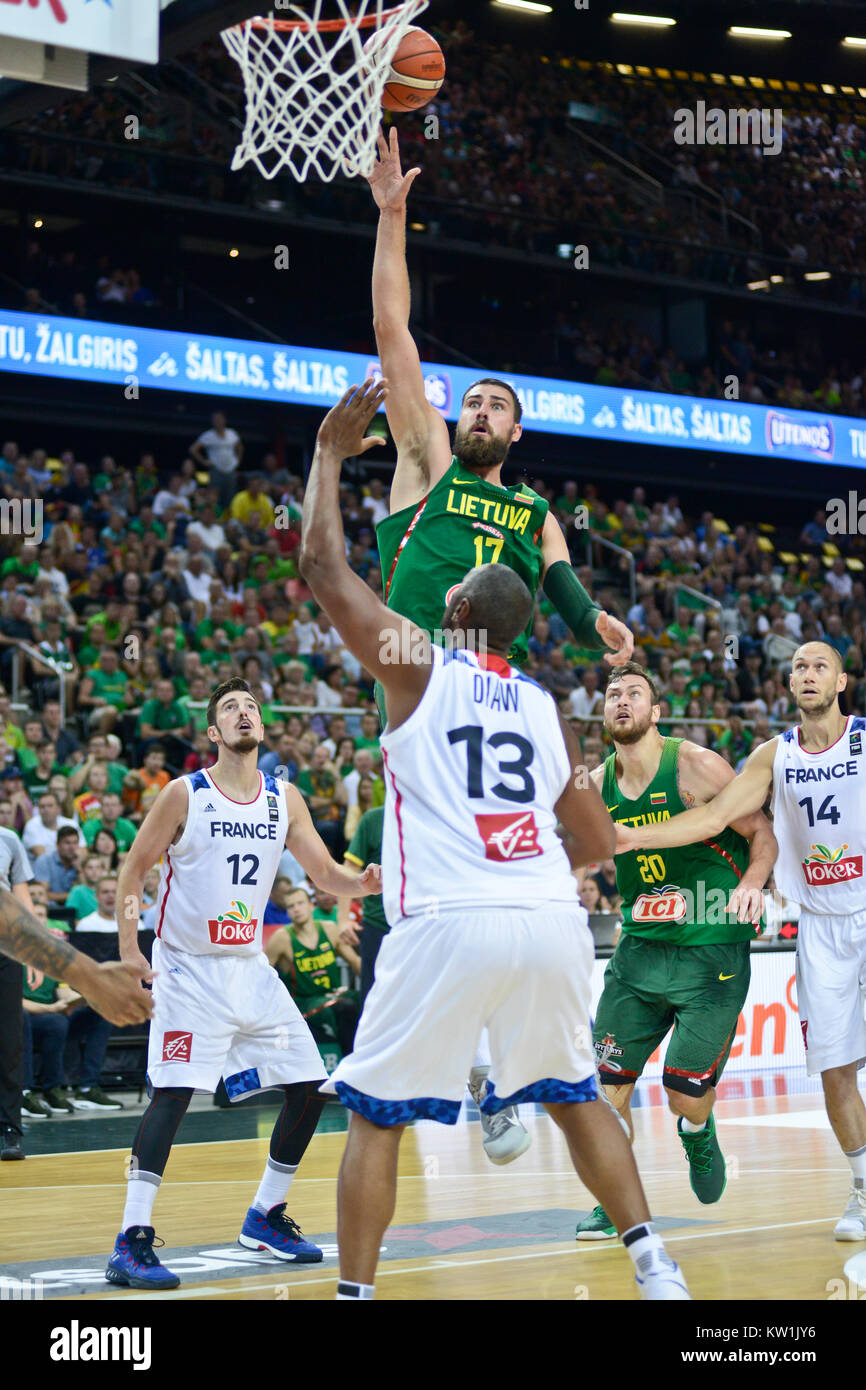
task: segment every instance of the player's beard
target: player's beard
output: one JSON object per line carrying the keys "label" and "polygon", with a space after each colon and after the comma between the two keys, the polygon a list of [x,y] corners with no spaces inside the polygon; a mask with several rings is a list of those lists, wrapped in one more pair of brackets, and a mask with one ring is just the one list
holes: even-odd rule
{"label": "player's beard", "polygon": [[652,717],[648,713],[642,721],[633,715],[631,727],[617,724],[615,718],[610,724],[605,720],[605,729],[615,744],[622,746],[629,746],[641,740],[652,726]]}
{"label": "player's beard", "polygon": [[473,470],[487,470],[501,465],[505,460],[510,449],[510,442],[497,437],[491,432],[483,434],[457,428],[454,439],[454,453],[462,465]]}
{"label": "player's beard", "polygon": [[838,699],[838,694],[834,691],[828,698],[819,704],[815,704],[811,706],[804,705],[799,697],[795,697],[795,703],[798,710],[804,715],[811,719],[820,719],[826,715],[837,703]]}
{"label": "player's beard", "polygon": [[237,736],[235,741],[231,743],[224,740],[225,747],[230,751],[237,753],[248,753],[258,748],[259,744],[259,739],[251,732],[240,732]]}

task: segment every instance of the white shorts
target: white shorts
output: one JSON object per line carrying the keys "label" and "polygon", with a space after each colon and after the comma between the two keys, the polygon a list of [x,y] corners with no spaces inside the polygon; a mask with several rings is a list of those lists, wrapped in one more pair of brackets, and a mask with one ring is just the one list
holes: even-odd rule
{"label": "white shorts", "polygon": [[147,1075],[155,1088],[180,1087],[213,1093],[222,1077],[231,1101],[274,1086],[324,1079],[327,1073],[310,1031],[287,989],[264,955],[193,955],[156,941],[153,950],[153,968],[158,974],[153,984],[154,1012],[150,1027]]}
{"label": "white shorts", "polygon": [[806,1054],[807,1071],[812,1074],[855,1062],[862,1067],[866,1061],[866,910],[850,916],[821,916],[802,912],[799,923],[796,966],[798,1007]]}
{"label": "white shorts", "polygon": [[321,1091],[337,1094],[342,1102],[378,1125],[402,1124],[421,1117],[455,1124],[482,1030],[488,1027],[491,1063],[483,1109],[490,1114],[521,1101],[556,1102],[594,1100],[597,1094],[590,1025],[590,988],[595,949],[584,909],[565,907],[442,914],[438,919],[419,918],[396,925],[384,940],[377,958],[375,983],[364,1005],[352,1053],[341,1061]]}

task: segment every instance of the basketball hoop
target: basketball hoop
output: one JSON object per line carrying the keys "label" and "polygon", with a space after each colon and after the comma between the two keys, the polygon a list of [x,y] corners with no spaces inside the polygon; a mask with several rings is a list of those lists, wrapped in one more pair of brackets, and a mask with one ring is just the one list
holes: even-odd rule
{"label": "basketball hoop", "polygon": [[[325,0],[312,0],[307,12],[293,4],[286,6],[294,19],[254,17],[221,33],[222,41],[242,70],[246,100],[246,124],[230,167],[235,171],[251,161],[268,181],[286,168],[300,183],[313,171],[328,182],[339,172],[348,177],[370,174],[376,159],[376,135],[381,118],[381,101],[391,61],[407,29],[430,0],[410,0],[383,10],[383,0],[333,0],[341,14],[335,18],[320,17]],[[366,50],[362,41],[362,30],[373,29]]]}

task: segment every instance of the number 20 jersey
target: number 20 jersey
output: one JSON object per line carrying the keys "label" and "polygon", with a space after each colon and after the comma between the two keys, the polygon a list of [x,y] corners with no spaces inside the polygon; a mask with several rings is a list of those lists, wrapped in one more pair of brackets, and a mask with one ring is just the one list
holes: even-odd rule
{"label": "number 20 jersey", "polygon": [[381,736],[387,787],[382,856],[384,908],[392,927],[404,918],[433,917],[455,909],[534,908],[554,903],[578,906],[577,886],[556,827],[554,807],[573,775],[552,696],[500,657],[434,648],[430,680],[421,702],[406,722]]}
{"label": "number 20 jersey", "polygon": [[262,921],[288,832],[288,810],[282,786],[272,777],[259,773],[260,787],[257,796],[247,804],[234,801],[220,791],[206,770],[183,776],[188,796],[187,820],[180,840],[165,852],[157,898],[156,935],[169,946],[193,954],[257,955],[262,949]]}
{"label": "number 20 jersey", "polygon": [[774,870],[775,885],[785,897],[799,903],[806,912],[823,915],[852,915],[866,908],[866,882],[863,875],[866,844],[866,719],[848,716],[842,736],[827,749],[813,754],[801,748],[799,726],[787,731],[778,738],[773,767],[773,825],[780,852]]}

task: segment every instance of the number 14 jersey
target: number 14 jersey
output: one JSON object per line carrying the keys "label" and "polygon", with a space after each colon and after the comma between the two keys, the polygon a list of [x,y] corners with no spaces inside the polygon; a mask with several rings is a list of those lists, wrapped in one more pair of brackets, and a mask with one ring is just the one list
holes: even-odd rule
{"label": "number 14 jersey", "polygon": [[262,951],[262,920],[288,834],[288,810],[282,787],[273,777],[259,773],[260,787],[254,800],[239,804],[220,791],[206,769],[182,777],[189,798],[186,822],[181,839],[167,850],[162,863],[156,915],[156,936],[178,950],[194,954],[256,955]]}
{"label": "number 14 jersey", "polygon": [[799,726],[778,737],[773,768],[773,822],[780,853],[773,871],[777,888],[785,897],[799,903],[807,912],[825,915],[847,915],[861,912],[866,904],[866,886],[864,882],[864,857],[866,853],[866,762],[863,745],[866,735],[866,718],[848,716],[842,736],[826,750],[812,754],[801,747]]}
{"label": "number 14 jersey", "polygon": [[434,648],[430,680],[421,701],[407,722],[381,736],[388,790],[383,835],[383,894],[386,917],[393,927],[403,918],[431,917],[456,909],[540,907],[550,903],[578,905],[577,886],[556,827],[554,807],[573,775],[552,696],[500,657]]}

